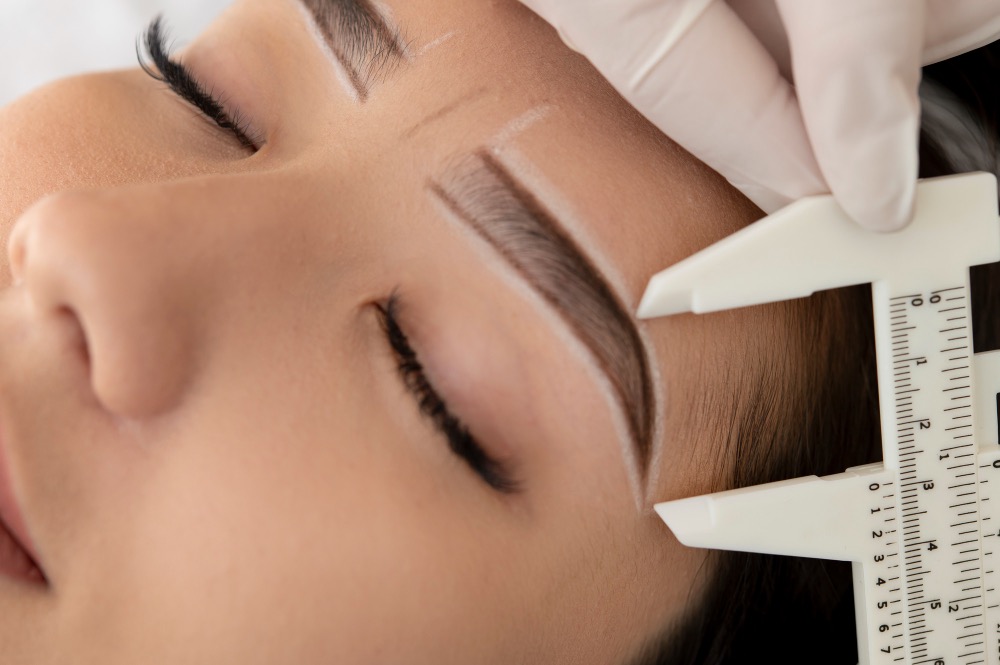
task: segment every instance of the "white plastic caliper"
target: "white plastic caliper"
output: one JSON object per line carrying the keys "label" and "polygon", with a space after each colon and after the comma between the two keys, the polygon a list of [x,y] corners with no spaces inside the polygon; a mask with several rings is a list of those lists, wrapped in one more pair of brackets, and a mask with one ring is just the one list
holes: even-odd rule
{"label": "white plastic caliper", "polygon": [[651,278],[638,316],[648,318],[689,311],[700,313],[805,296],[819,290],[872,282],[883,455],[883,462],[854,468],[830,477],[808,477],[659,504],[655,508],[681,542],[689,546],[852,561],[860,661],[872,665],[1000,665],[1000,453],[997,418],[1000,401],[1000,352],[972,354],[969,267],[1000,260],[1000,232],[996,180],[992,174],[979,173],[921,181],[917,186],[915,219],[903,232],[872,234],[850,221],[830,196],[811,197],[797,202]]}

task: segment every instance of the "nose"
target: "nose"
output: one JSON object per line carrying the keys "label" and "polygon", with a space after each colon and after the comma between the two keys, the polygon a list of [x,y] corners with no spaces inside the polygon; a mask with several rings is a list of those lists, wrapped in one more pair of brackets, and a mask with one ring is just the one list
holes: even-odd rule
{"label": "nose", "polygon": [[69,313],[75,318],[85,340],[92,390],[106,409],[123,418],[143,418],[160,414],[177,406],[194,374],[199,348],[198,312],[203,296],[196,287],[197,272],[191,251],[185,251],[184,224],[171,224],[171,211],[165,201],[140,190],[123,193],[114,191],[67,193],[50,196],[32,206],[18,219],[7,244],[8,254],[15,283],[26,291],[40,325]]}

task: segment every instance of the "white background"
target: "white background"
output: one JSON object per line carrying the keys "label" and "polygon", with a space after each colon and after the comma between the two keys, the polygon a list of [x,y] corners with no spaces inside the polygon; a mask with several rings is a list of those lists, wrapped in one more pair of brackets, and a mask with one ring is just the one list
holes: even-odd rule
{"label": "white background", "polygon": [[163,12],[177,45],[191,41],[232,0],[0,0],[0,107],[43,83],[81,72],[136,66],[135,44],[137,36],[154,16]]}

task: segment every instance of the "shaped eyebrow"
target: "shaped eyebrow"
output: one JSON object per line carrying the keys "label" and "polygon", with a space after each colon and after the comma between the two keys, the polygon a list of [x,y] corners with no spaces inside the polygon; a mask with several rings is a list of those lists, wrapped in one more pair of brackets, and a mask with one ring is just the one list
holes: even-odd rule
{"label": "shaped eyebrow", "polygon": [[644,478],[650,459],[654,417],[653,395],[649,360],[635,323],[602,274],[540,201],[489,152],[481,151],[464,161],[440,182],[433,180],[428,185],[430,191],[454,214],[494,248],[515,270],[558,314],[588,349],[611,384],[617,402],[623,412],[640,473]]}
{"label": "shaped eyebrow", "polygon": [[370,0],[299,0],[309,13],[331,51],[345,69],[352,84],[362,102],[366,101],[374,84],[383,79],[406,60],[404,42],[398,28],[390,24]]}

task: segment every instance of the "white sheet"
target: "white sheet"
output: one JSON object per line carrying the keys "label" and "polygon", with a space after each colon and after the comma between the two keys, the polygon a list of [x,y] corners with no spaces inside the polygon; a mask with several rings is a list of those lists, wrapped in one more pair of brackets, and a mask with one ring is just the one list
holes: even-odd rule
{"label": "white sheet", "polygon": [[51,80],[82,72],[136,66],[135,41],[147,23],[158,13],[163,13],[178,44],[188,42],[232,0],[0,0],[0,106]]}

